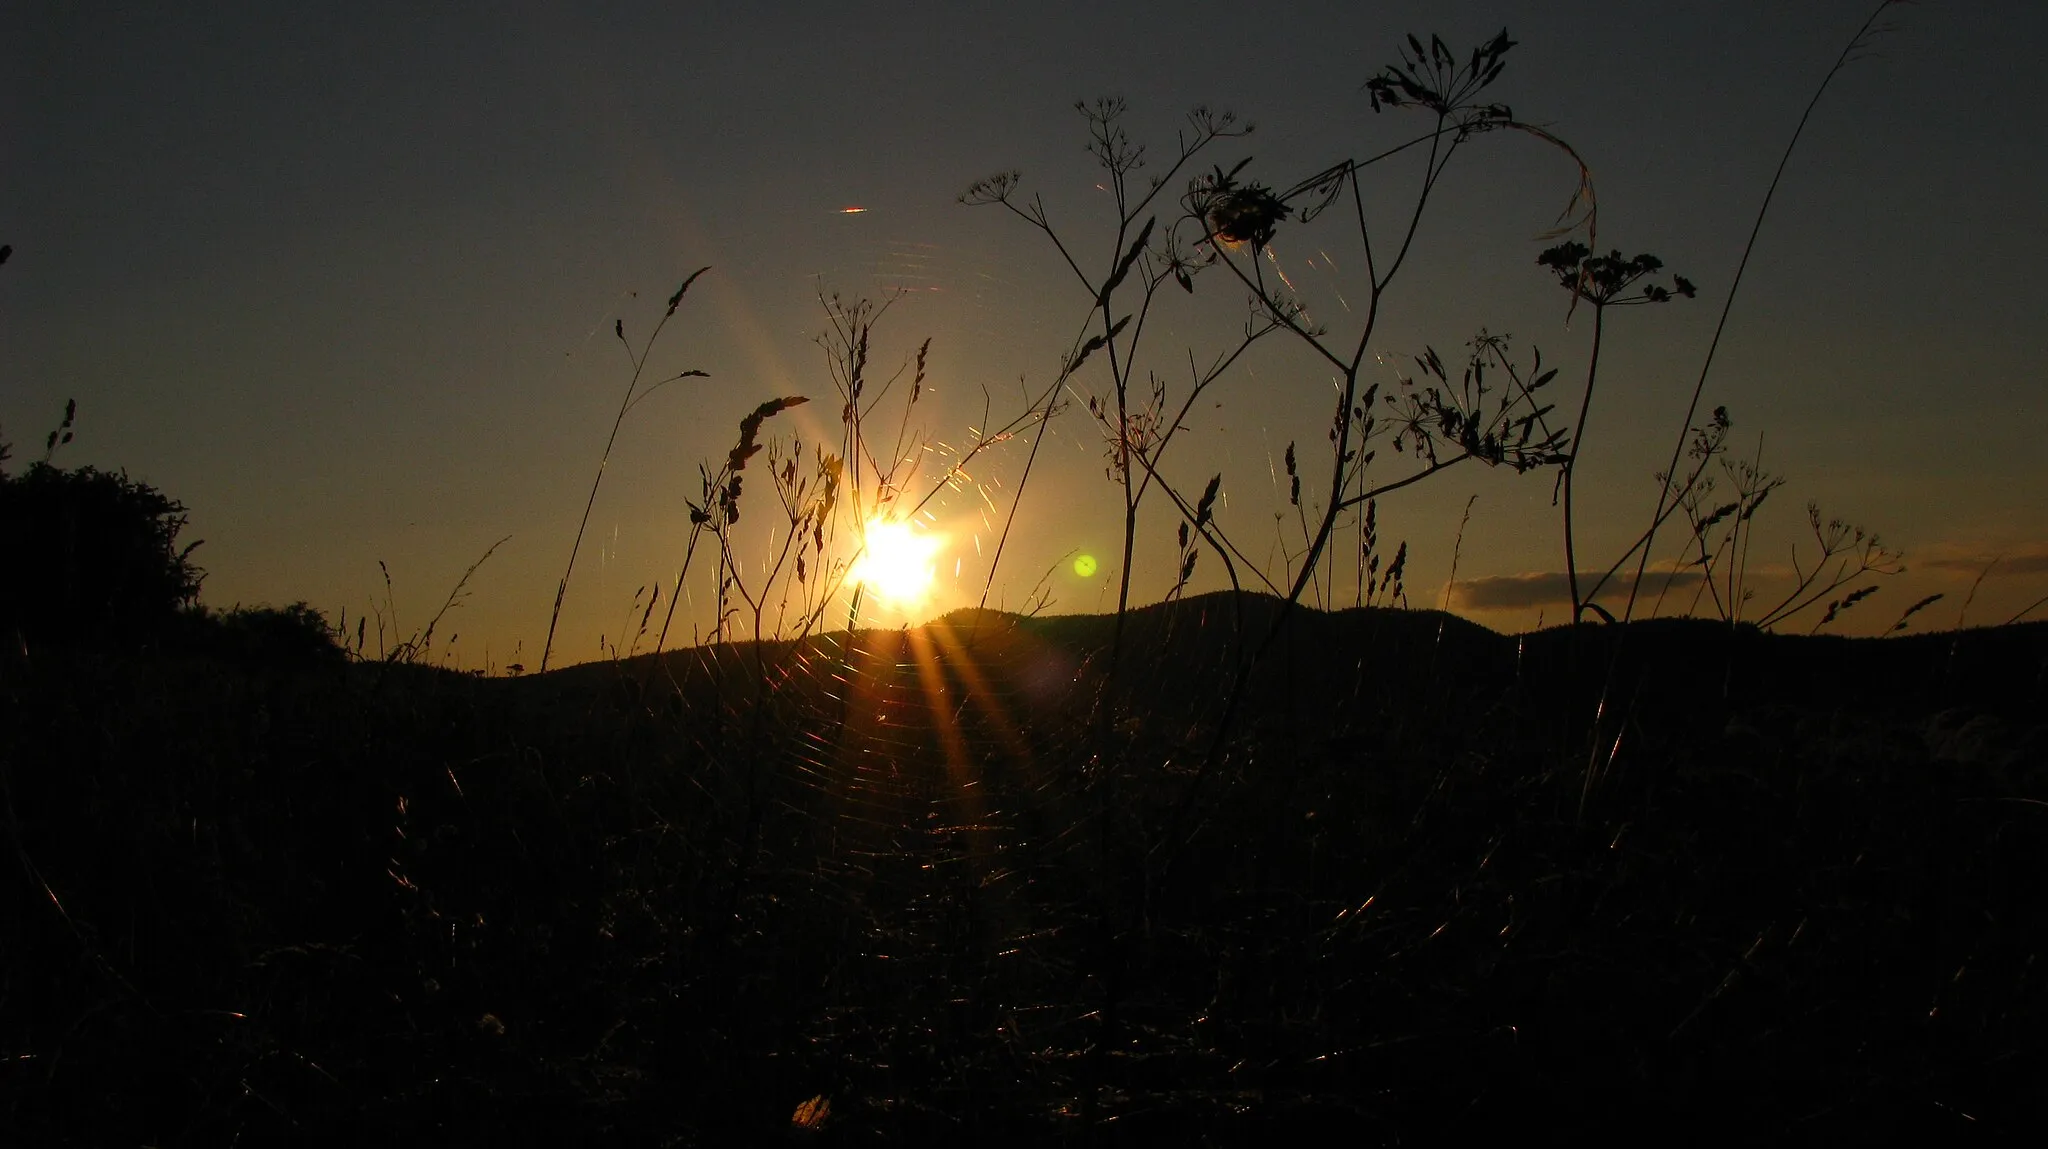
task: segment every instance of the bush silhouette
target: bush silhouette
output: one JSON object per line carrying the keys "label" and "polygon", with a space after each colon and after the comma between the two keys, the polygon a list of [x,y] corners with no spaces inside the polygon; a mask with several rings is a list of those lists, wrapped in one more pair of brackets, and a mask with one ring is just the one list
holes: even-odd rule
{"label": "bush silhouette", "polygon": [[206,631],[211,637],[210,649],[254,665],[271,667],[339,664],[348,658],[335,629],[322,612],[301,600],[284,607],[236,607],[224,612],[206,614]]}
{"label": "bush silhouette", "polygon": [[159,636],[195,603],[203,573],[189,561],[197,542],[179,548],[176,538],[187,523],[186,508],[149,485],[90,467],[66,469],[37,461],[19,475],[0,474],[0,633],[13,645],[137,643]]}

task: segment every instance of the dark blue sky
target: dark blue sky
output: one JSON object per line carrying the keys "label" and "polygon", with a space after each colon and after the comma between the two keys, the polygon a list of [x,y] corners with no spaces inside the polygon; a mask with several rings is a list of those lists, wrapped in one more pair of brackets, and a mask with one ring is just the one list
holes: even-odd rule
{"label": "dark blue sky", "polygon": [[[1052,374],[1088,306],[1043,239],[995,210],[954,204],[970,180],[1014,166],[1082,246],[1107,242],[1074,99],[1116,92],[1131,101],[1130,130],[1160,151],[1191,104],[1232,107],[1259,128],[1215,153],[1278,185],[1401,137],[1414,123],[1371,111],[1361,87],[1412,30],[1468,47],[1505,25],[1518,41],[1498,95],[1578,146],[1598,181],[1602,245],[1655,251],[1702,286],[1698,302],[1629,315],[1611,340],[1583,469],[1589,548],[1603,554],[1640,525],[1755,207],[1800,109],[1867,4],[1587,3],[504,5],[11,5],[0,19],[0,237],[17,251],[0,276],[0,421],[25,456],[73,395],[82,414],[70,462],[123,467],[190,504],[213,603],[308,600],[360,611],[390,563],[402,618],[419,615],[493,539],[513,537],[479,576],[461,624],[470,663],[534,646],[624,375],[611,321],[644,332],[683,272],[711,264],[656,359],[712,372],[636,409],[615,455],[564,622],[578,659],[618,632],[636,587],[673,568],[696,460],[723,453],[739,415],[772,393],[827,396],[816,292],[911,288],[879,332],[892,358],[931,335],[937,401],[920,414],[937,440],[961,442],[989,387],[999,404]],[[2043,412],[2048,84],[2032,47],[2048,41],[2048,5],[1998,0],[1907,6],[1821,105],[1773,212],[1706,398],[1734,410],[1741,442],[1791,477],[1756,565],[1787,565],[1805,499],[1878,530],[1908,554],[1888,598],[1962,590],[1985,560],[2007,553],[1970,619],[1990,622],[2048,590],[2048,489],[2032,432]],[[1449,175],[1374,344],[1390,356],[1458,345],[1481,324],[1536,344],[1570,376],[1583,366],[1586,334],[1532,263],[1572,177],[1552,152],[1506,137],[1478,140]],[[1547,480],[1472,472],[1417,487],[1382,506],[1383,533],[1413,541],[1412,595],[1438,600],[1461,507],[1477,493],[1460,580],[1557,571],[1562,562]],[[1275,504],[1268,464],[1287,440],[1319,441],[1328,381],[1275,344],[1254,354],[1184,459],[1186,483],[1222,469],[1232,525],[1257,549]],[[1013,607],[1062,553],[1113,549],[1099,438],[1078,410],[1056,426],[997,587]],[[1235,302],[1218,282],[1159,328],[1161,363],[1214,343]],[[1173,518],[1147,520],[1140,590],[1156,596],[1170,578]],[[939,506],[975,594],[978,497]],[[1341,233],[1276,239],[1280,259],[1347,261]],[[1058,586],[1056,611],[1105,606],[1100,579]],[[990,491],[1022,462],[1018,452],[989,460]],[[1534,621],[1534,609],[1476,615],[1502,627]],[[836,404],[818,403],[803,426],[823,434]]]}

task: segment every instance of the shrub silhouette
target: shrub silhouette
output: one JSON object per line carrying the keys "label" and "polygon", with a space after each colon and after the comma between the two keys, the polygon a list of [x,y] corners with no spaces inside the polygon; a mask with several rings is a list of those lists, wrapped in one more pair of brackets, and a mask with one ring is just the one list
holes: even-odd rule
{"label": "shrub silhouette", "polygon": [[187,522],[186,508],[149,485],[90,467],[63,469],[43,460],[12,476],[0,471],[0,632],[14,645],[135,643],[158,636],[195,602],[204,573],[189,561],[197,541],[180,548],[176,539]]}
{"label": "shrub silhouette", "polygon": [[322,612],[301,600],[286,606],[236,607],[224,612],[206,612],[203,633],[209,637],[209,648],[221,656],[236,658],[254,666],[281,667],[342,664],[348,657],[336,629]]}
{"label": "shrub silhouette", "polygon": [[[347,658],[337,630],[320,611],[301,600],[284,607],[237,607],[221,612],[208,611],[196,602],[204,572],[189,560],[199,541],[178,547],[177,538],[187,524],[186,507],[147,484],[90,467],[64,469],[49,462],[56,449],[70,442],[76,403],[68,405],[63,423],[50,434],[44,457],[16,476],[0,472],[0,636],[12,647],[163,645],[181,650],[203,651],[265,665],[335,664]],[[0,465],[10,457],[10,445],[0,439]]]}

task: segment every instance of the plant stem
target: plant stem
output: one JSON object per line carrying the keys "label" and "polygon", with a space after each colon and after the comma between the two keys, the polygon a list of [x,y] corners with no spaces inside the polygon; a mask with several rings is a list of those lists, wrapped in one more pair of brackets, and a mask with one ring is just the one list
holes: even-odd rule
{"label": "plant stem", "polygon": [[[1767,189],[1734,274],[1704,360],[1664,478],[1651,533],[1654,539],[1655,523],[1660,522],[1675,472],[1739,289],[1775,195],[1812,114],[1829,86],[1872,32],[1880,15],[1901,0],[1881,0],[1843,49],[1810,98],[1782,155]],[[1651,549],[1646,545],[1639,560],[1623,617],[1625,621],[1632,613]]]}
{"label": "plant stem", "polygon": [[1584,613],[1585,600],[1581,598],[1576,561],[1574,515],[1574,475],[1597,378],[1597,372],[1603,340],[1605,306],[1595,300],[1593,344],[1589,359],[1586,385],[1570,448],[1563,464],[1562,489],[1564,529],[1567,573],[1573,607],[1572,624],[1578,626]]}
{"label": "plant stem", "polygon": [[[706,266],[691,274],[670,300],[666,312],[647,338],[639,355],[635,356],[628,344],[626,349],[634,369],[629,379],[618,411],[599,462],[564,572],[559,582],[551,613],[550,622],[539,670],[546,671],[566,591],[594,505],[595,499],[624,418],[633,403],[635,393],[654,344],[692,283],[710,269]],[[624,339],[622,325],[614,328],[623,345]]]}

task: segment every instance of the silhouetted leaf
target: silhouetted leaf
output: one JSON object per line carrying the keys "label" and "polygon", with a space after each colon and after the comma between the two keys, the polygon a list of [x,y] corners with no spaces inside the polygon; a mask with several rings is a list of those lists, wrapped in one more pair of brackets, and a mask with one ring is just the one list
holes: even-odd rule
{"label": "silhouetted leaf", "polygon": [[1220,486],[1220,473],[1217,473],[1208,483],[1197,505],[1196,526],[1198,530],[1209,521],[1214,503]]}
{"label": "silhouetted leaf", "polygon": [[1749,503],[1740,516],[1742,521],[1749,521],[1757,510],[1766,500],[1777,484],[1773,484],[1763,488]]}
{"label": "silhouetted leaf", "polygon": [[1109,339],[1119,335],[1130,319],[1129,315],[1113,324],[1107,335],[1096,335],[1085,341],[1079,351],[1065,369],[1065,374],[1070,375],[1074,374],[1089,356],[1106,345]]}
{"label": "silhouetted leaf", "polygon": [[1731,502],[1717,508],[1709,515],[1696,524],[1696,533],[1703,533],[1740,509],[1740,504],[1736,502]]}
{"label": "silhouetted leaf", "polygon": [[688,276],[670,298],[667,305],[666,315],[674,315],[682,299],[695,280],[710,269],[708,265],[699,269]]}
{"label": "silhouetted leaf", "polygon": [[1147,220],[1139,235],[1134,241],[1098,294],[1098,304],[1106,306],[1111,294],[1126,277],[1130,269],[1142,253],[1156,224],[1156,216]]}
{"label": "silhouetted leaf", "polygon": [[1935,593],[1924,597],[1907,608],[1894,625],[1890,628],[1889,632],[1895,632],[1905,629],[1911,617],[1926,607],[1945,597],[1943,593]]}

